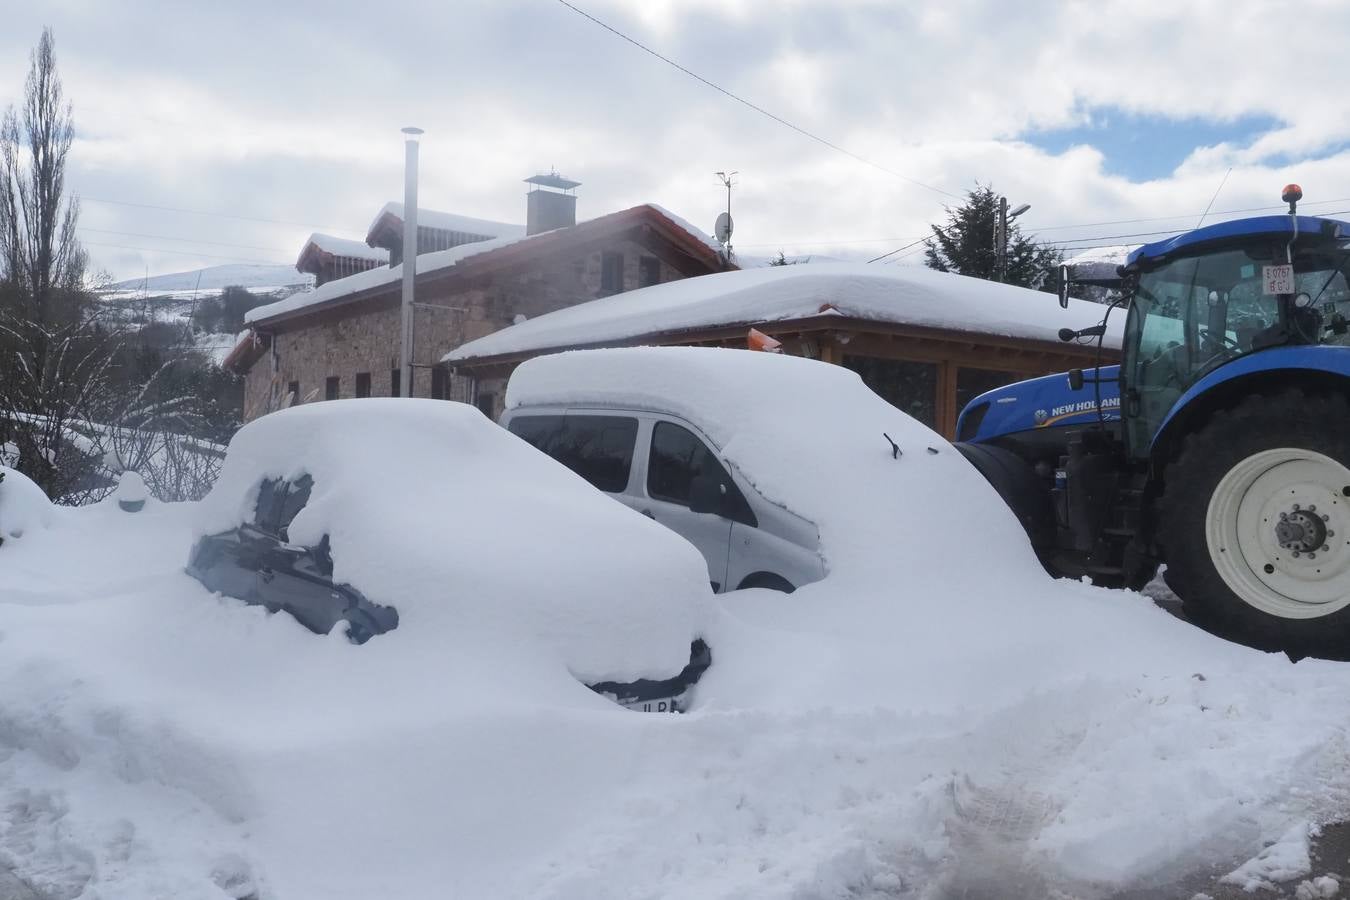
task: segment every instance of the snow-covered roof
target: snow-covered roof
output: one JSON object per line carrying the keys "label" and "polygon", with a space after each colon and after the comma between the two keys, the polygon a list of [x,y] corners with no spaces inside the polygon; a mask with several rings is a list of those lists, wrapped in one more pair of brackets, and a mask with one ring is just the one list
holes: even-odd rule
{"label": "snow-covered roof", "polygon": [[301,260],[311,245],[324,252],[339,256],[387,263],[389,259],[389,250],[369,246],[364,241],[342,238],[322,233],[314,233],[309,236],[301,253]]}
{"label": "snow-covered roof", "polygon": [[[245,314],[245,323],[260,322],[304,308],[340,300],[347,297],[398,283],[401,279],[403,265],[380,267],[329,282],[311,291],[293,295],[278,302],[254,308]],[[417,273],[419,277],[453,267],[462,261],[510,246],[543,239],[554,239],[571,229],[563,228],[527,236],[523,234],[470,243],[435,252],[419,254],[417,258]],[[599,226],[607,221],[649,210],[658,214],[674,226],[716,252],[718,244],[687,221],[654,204],[646,204],[583,222],[571,227]]]}
{"label": "snow-covered roof", "polygon": [[1123,265],[1132,251],[1140,245],[1122,245],[1118,246],[1089,248],[1065,258],[1064,262],[1069,265],[1074,266],[1089,264],[1106,264]]}
{"label": "snow-covered roof", "polygon": [[[824,314],[896,324],[1055,342],[1062,327],[1082,328],[1101,321],[1102,306],[1072,299],[1069,311],[1060,310],[1051,294],[918,267],[885,267],[854,263],[814,263],[808,266],[784,266],[713,274],[648,287],[562,309],[501,330],[458,347],[443,358],[448,362],[574,347],[621,343],[670,332],[811,318]],[[1118,327],[1108,337],[1108,343],[1119,347]]]}
{"label": "snow-covered roof", "polygon": [[[418,225],[421,227],[481,235],[492,238],[521,237],[525,235],[525,226],[483,219],[418,207]],[[402,221],[404,217],[404,203],[392,201],[385,204],[371,223],[368,234],[372,233],[387,215]]]}

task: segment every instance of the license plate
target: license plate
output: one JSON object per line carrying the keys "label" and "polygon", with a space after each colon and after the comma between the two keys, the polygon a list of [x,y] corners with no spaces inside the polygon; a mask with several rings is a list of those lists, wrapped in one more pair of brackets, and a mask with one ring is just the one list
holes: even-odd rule
{"label": "license plate", "polygon": [[624,708],[640,712],[671,713],[680,711],[679,702],[681,696],[655,699],[634,700],[620,703]]}
{"label": "license plate", "polygon": [[1296,288],[1293,265],[1283,264],[1285,265],[1267,265],[1262,267],[1263,289],[1263,294],[1267,295],[1290,294],[1295,292]]}

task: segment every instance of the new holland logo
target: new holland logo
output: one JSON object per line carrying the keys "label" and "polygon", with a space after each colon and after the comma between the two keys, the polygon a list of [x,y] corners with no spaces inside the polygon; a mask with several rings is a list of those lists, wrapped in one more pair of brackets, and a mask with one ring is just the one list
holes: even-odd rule
{"label": "new holland logo", "polygon": [[[1099,409],[1094,401],[1088,400],[1055,407],[1049,411],[1039,410],[1035,412],[1034,417],[1037,427],[1052,425],[1064,419],[1070,418],[1088,413],[1096,413]],[[1103,399],[1101,406],[1101,412],[1109,418],[1116,418],[1119,416],[1110,416],[1111,412],[1118,412],[1120,404],[1119,397],[1109,397]]]}

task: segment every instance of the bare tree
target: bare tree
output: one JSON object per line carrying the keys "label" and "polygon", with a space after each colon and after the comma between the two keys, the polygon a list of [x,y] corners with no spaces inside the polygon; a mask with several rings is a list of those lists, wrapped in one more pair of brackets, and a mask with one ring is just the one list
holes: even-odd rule
{"label": "bare tree", "polygon": [[90,463],[70,427],[104,402],[105,378],[118,335],[99,322],[93,298],[84,285],[87,258],[75,235],[79,212],[78,200],[66,196],[65,171],[74,131],[72,106],[65,100],[56,65],[52,32],[46,29],[33,53],[20,109],[9,108],[0,119],[0,444],[7,445],[12,462],[54,496],[64,496],[82,477]]}

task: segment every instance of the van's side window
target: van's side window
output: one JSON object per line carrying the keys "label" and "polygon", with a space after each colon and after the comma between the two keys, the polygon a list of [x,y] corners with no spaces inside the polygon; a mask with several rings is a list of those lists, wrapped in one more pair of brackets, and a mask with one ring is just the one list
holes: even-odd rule
{"label": "van's side window", "polygon": [[545,416],[518,416],[510,422],[509,430],[578,474],[600,490],[613,493],[622,492],[628,484],[638,427],[637,418],[616,416]]}
{"label": "van's side window", "polygon": [[701,475],[709,477],[733,489],[731,481],[721,463],[698,437],[683,427],[667,422],[656,422],[653,432],[647,482],[648,494],[653,498],[688,506],[692,479]]}

